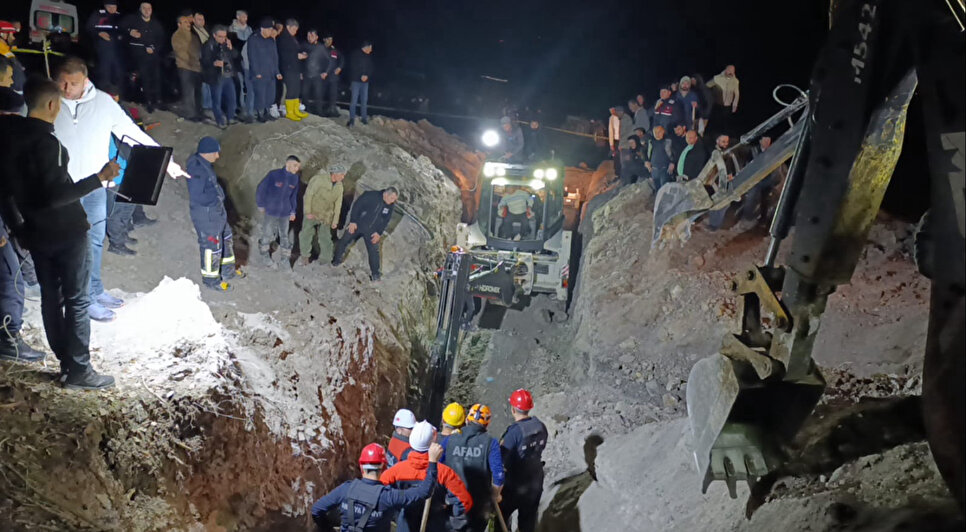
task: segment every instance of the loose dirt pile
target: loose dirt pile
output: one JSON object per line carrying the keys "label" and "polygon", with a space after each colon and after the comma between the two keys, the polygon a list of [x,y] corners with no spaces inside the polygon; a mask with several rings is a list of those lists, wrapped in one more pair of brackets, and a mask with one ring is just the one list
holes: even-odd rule
{"label": "loose dirt pile", "polygon": [[[336,121],[311,117],[298,124],[286,121],[218,130],[207,126],[176,121],[172,115],[158,113],[163,125],[150,132],[161,143],[175,147],[175,159],[183,163],[203,135],[219,136],[224,151],[215,169],[227,185],[239,259],[249,274],[229,294],[199,293],[199,251],[189,216],[185,181],[166,181],[158,207],[147,209],[160,223],[137,231],[137,257],[104,256],[104,283],[128,302],[112,324],[95,324],[92,339],[94,366],[119,378],[117,390],[101,394],[68,393],[53,385],[53,370],[0,366],[0,507],[0,529],[191,530],[306,529],[310,502],[354,472],[353,460],[361,445],[388,435],[392,411],[407,403],[424,367],[435,309],[433,274],[453,234],[461,212],[458,188],[427,158],[373,138],[377,125],[348,130]],[[370,282],[364,246],[353,246],[343,267],[313,264],[302,269],[248,267],[246,251],[254,247],[254,188],[268,170],[280,167],[289,153],[303,160],[303,182],[334,161],[348,164],[346,209],[355,194],[392,185],[400,189],[400,206],[383,243],[383,282]],[[32,302],[26,334],[42,345],[38,306]]]}

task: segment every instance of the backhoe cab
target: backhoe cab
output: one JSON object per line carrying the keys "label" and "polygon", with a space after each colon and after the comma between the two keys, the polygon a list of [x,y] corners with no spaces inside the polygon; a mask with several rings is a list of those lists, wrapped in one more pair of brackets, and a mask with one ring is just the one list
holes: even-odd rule
{"label": "backhoe cab", "polygon": [[521,297],[537,293],[549,293],[557,300],[566,301],[569,283],[569,267],[572,233],[563,229],[564,221],[564,166],[558,161],[526,165],[491,161],[485,163],[479,181],[481,190],[477,221],[471,224],[459,224],[457,231],[457,246],[472,256],[468,285],[469,295],[507,306],[517,303]]}

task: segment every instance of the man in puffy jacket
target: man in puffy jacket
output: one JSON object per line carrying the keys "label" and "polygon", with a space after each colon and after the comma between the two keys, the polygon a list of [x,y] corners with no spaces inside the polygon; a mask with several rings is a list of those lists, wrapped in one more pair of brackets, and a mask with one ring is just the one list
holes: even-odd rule
{"label": "man in puffy jacket", "polygon": [[[158,146],[157,142],[138,127],[110,95],[97,89],[89,79],[86,64],[80,58],[72,57],[64,61],[58,71],[56,78],[61,90],[63,104],[54,123],[54,134],[71,155],[67,170],[73,180],[78,181],[98,171],[109,161],[111,133],[125,143]],[[101,265],[106,228],[107,210],[107,190],[100,186],[81,199],[90,225],[90,244],[92,257],[90,278],[91,318],[97,321],[111,321],[116,317],[111,309],[123,306],[123,301],[105,292],[101,277]],[[179,165],[171,161],[167,169],[168,175],[174,178],[186,175]]]}
{"label": "man in puffy jacket", "polygon": [[[428,474],[429,461],[427,453],[435,443],[437,434],[435,428],[429,422],[421,421],[414,426],[409,439],[412,449],[407,458],[382,473],[379,480],[386,485],[391,485],[400,489],[410,487],[423,480]],[[453,514],[464,515],[473,508],[474,502],[461,478],[449,466],[438,464],[438,484],[445,489],[433,493],[427,532],[443,532],[448,522],[448,517]],[[413,505],[402,511],[397,522],[397,532],[416,532],[420,530],[420,524],[424,509],[423,505]],[[454,508],[447,510],[446,500],[453,501]]]}
{"label": "man in puffy jacket", "polygon": [[372,280],[377,282],[381,279],[379,244],[392,216],[398,196],[398,190],[393,186],[380,191],[368,191],[364,193],[353,203],[349,215],[349,222],[344,233],[337,243],[332,265],[337,266],[343,262],[347,247],[353,242],[361,238],[365,244],[367,251]]}
{"label": "man in puffy jacket", "polygon": [[270,255],[270,246],[277,239],[279,243],[279,252],[277,257],[286,260],[290,257],[292,246],[289,237],[290,223],[296,220],[298,194],[300,190],[299,172],[301,167],[299,158],[291,154],[286,160],[285,167],[270,171],[256,188],[256,205],[263,216],[259,246],[259,253],[268,265],[275,266]]}
{"label": "man in puffy jacket", "polygon": [[225,194],[217,179],[213,164],[220,156],[220,145],[217,140],[211,137],[204,137],[199,142],[197,151],[187,160],[187,170],[190,176],[188,183],[191,219],[197,233],[200,250],[203,284],[208,288],[221,292],[231,291],[231,285],[227,282],[237,276],[242,276],[236,265],[233,247],[233,236],[224,205]]}
{"label": "man in puffy jacket", "polygon": [[247,55],[250,77],[252,82],[254,97],[254,111],[259,122],[268,122],[271,118],[268,109],[275,103],[275,81],[283,78],[279,68],[279,60],[276,43],[273,37],[274,31],[274,24],[272,19],[267,17],[261,20],[259,33],[252,35],[246,42]]}
{"label": "man in puffy jacket", "polygon": [[299,237],[300,252],[301,256],[300,263],[304,266],[308,265],[313,245],[317,234],[320,251],[318,257],[322,260],[330,261],[334,251],[333,244],[332,231],[338,229],[344,192],[343,182],[346,172],[345,166],[340,164],[333,164],[326,173],[320,172],[310,180],[303,199],[303,210],[304,216]]}

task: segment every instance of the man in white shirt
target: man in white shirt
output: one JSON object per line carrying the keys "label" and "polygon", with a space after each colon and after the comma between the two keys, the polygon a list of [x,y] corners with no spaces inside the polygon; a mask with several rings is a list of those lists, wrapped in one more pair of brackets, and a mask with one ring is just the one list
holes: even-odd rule
{"label": "man in white shirt", "polygon": [[[68,173],[75,182],[99,171],[109,160],[111,134],[126,142],[151,146],[159,146],[157,142],[138,127],[111,96],[95,88],[89,79],[86,64],[80,58],[70,57],[62,64],[55,79],[60,87],[62,98],[61,109],[54,123],[54,135],[69,152]],[[89,233],[92,257],[90,291],[91,305],[89,309],[91,319],[98,321],[111,321],[116,317],[112,310],[123,306],[123,301],[105,292],[100,274],[107,219],[107,189],[99,188],[81,199],[91,226]],[[172,178],[188,175],[173,160],[166,169]]]}

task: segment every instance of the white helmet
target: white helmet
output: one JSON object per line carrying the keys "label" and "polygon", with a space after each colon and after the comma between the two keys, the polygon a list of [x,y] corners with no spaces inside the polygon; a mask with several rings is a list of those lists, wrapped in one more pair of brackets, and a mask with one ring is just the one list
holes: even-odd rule
{"label": "white helmet", "polygon": [[400,409],[395,414],[393,422],[393,426],[396,427],[411,429],[416,425],[416,419],[414,413],[407,409]]}

